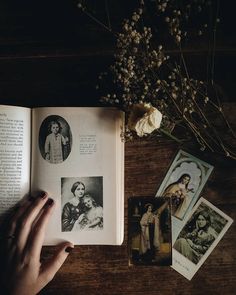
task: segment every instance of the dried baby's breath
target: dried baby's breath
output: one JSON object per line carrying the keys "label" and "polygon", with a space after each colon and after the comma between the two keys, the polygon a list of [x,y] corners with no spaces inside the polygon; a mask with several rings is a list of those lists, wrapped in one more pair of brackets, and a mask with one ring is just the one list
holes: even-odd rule
{"label": "dried baby's breath", "polygon": [[[215,33],[219,20],[216,8],[216,17],[214,23],[214,28],[206,22],[196,25],[195,31],[189,32],[187,25],[193,15],[198,20],[197,14],[206,13],[207,9],[214,9],[212,1],[195,0],[183,1],[181,8],[178,0],[157,0],[155,6],[155,17],[163,22],[161,26],[157,28],[155,23],[150,23],[148,16],[148,9],[144,1],[140,1],[140,7],[134,11],[130,18],[123,21],[122,29],[117,35],[116,50],[114,63],[110,66],[109,71],[100,75],[99,80],[99,86],[103,94],[108,87],[109,89],[106,94],[102,95],[102,103],[116,106],[125,111],[128,117],[133,105],[145,103],[150,103],[163,114],[161,131],[178,141],[188,139],[194,136],[200,146],[201,151],[206,149],[223,153],[228,156],[235,159],[236,155],[225,145],[219,128],[215,127],[213,117],[221,120],[221,124],[227,127],[226,132],[236,137],[224,114],[214,82],[214,65],[213,63],[211,76],[205,81],[190,76],[182,48],[184,43],[192,37],[202,38],[207,30],[212,30],[215,38]],[[177,49],[178,54],[173,55],[169,54],[169,49],[164,43],[158,44],[158,30],[164,30],[165,28]],[[132,132],[127,125],[125,133],[128,140],[133,138]],[[182,128],[181,133],[175,133],[179,126]],[[82,4],[80,8],[85,8]]]}

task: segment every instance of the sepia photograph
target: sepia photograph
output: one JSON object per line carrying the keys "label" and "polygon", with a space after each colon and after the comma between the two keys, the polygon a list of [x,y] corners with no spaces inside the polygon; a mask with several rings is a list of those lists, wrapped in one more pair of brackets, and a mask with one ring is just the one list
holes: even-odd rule
{"label": "sepia photograph", "polygon": [[129,243],[129,259],[130,265],[134,264],[139,265],[171,265],[172,260],[171,239],[171,221],[169,212],[170,212],[170,198],[143,197],[129,197],[128,210],[129,210],[128,221]]}
{"label": "sepia photograph", "polygon": [[42,123],[40,127],[39,134],[39,147],[42,157],[48,162],[54,164],[62,163],[69,155],[71,151],[72,141],[72,136],[69,125],[64,118],[57,115],[51,115],[46,117]]}
{"label": "sepia photograph", "polygon": [[160,187],[157,192],[156,196],[171,197],[172,216],[180,220],[184,219],[186,215],[191,209],[196,202],[203,188],[213,169],[213,166],[185,152],[180,150],[176,156],[169,169]]}
{"label": "sepia photograph", "polygon": [[81,177],[77,178],[73,177],[68,178],[61,178],[61,195],[62,199],[61,201],[62,207],[61,224],[61,228],[62,232],[76,231],[87,230],[99,230],[103,229],[103,177]]}
{"label": "sepia photograph", "polygon": [[187,278],[193,276],[198,269],[210,254],[232,223],[232,219],[226,215],[221,211],[206,200],[201,198],[194,208],[191,215],[186,222],[186,223],[180,232],[173,246],[173,265],[175,269],[181,273],[181,271],[185,273],[188,270]]}

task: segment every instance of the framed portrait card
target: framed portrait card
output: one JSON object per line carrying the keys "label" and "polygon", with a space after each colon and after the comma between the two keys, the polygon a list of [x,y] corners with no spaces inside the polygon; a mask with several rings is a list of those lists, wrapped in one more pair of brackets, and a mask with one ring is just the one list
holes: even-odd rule
{"label": "framed portrait card", "polygon": [[177,154],[170,167],[163,181],[156,194],[156,196],[168,197],[171,199],[172,229],[172,241],[174,242],[177,236],[183,225],[185,219],[188,214],[198,199],[201,192],[211,173],[213,169],[213,166],[201,160],[182,150],[180,150]]}
{"label": "framed portrait card", "polygon": [[129,243],[129,261],[130,265],[155,265],[164,266],[171,265],[172,261],[171,225],[170,206],[170,198],[142,197],[130,197],[128,203],[128,221]]}
{"label": "framed portrait card", "polygon": [[176,240],[173,244],[173,256],[172,267],[190,281],[192,278],[219,242],[222,238],[232,223],[234,221],[228,216],[209,202],[203,198],[200,198],[190,214],[186,219],[185,223]]}

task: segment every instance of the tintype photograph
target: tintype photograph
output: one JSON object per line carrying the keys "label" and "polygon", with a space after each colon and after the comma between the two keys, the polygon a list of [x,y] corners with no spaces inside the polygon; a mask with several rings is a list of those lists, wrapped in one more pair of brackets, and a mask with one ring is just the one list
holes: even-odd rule
{"label": "tintype photograph", "polygon": [[79,177],[61,178],[61,203],[62,207],[61,224],[61,228],[63,232],[70,231],[93,230],[103,230],[103,177],[99,177]]}
{"label": "tintype photograph", "polygon": [[156,196],[170,197],[172,205],[172,215],[179,220],[183,220],[188,212],[189,212],[198,199],[199,195],[203,188],[213,169],[213,166],[185,152],[180,150],[176,156],[169,169],[160,187],[157,192]]}
{"label": "tintype photograph", "polygon": [[173,246],[173,266],[179,272],[188,270],[187,278],[193,276],[215,247],[228,229],[232,222],[232,219],[226,215],[202,197],[195,206],[191,215],[186,222],[186,223],[180,232]]}
{"label": "tintype photograph", "polygon": [[129,260],[130,264],[143,265],[171,265],[172,260],[171,237],[171,217],[169,213],[170,211],[170,198],[142,197],[130,197],[128,203],[128,221],[129,243]]}
{"label": "tintype photograph", "polygon": [[60,116],[56,115],[51,115],[46,117],[42,123],[40,127],[39,134],[39,146],[40,152],[43,158],[48,162],[54,164],[62,163],[69,155],[71,151],[72,143],[72,136],[71,132],[70,127],[66,120]]}

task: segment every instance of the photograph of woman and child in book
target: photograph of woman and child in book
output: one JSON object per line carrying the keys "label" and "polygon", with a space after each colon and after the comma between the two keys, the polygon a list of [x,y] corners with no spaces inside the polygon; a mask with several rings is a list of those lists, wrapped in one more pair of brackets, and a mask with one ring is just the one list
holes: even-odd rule
{"label": "photograph of woman and child in book", "polygon": [[62,204],[61,227],[63,232],[69,231],[90,230],[99,230],[103,229],[103,192],[102,187],[103,181],[102,177],[85,177],[81,178],[61,178],[62,198]]}
{"label": "photograph of woman and child in book", "polygon": [[69,125],[68,124],[65,119],[57,115],[49,116],[42,122],[39,133],[39,146],[42,157],[48,162],[54,164],[62,163],[69,156],[71,149],[72,141],[72,137]]}
{"label": "photograph of woman and child in book", "polygon": [[170,212],[170,198],[161,198],[151,197],[145,198],[141,197],[129,198],[129,234],[130,256],[130,263],[133,264],[149,265],[153,264],[158,265],[170,265],[172,260],[171,251],[171,230],[170,215],[166,216],[165,212]]}
{"label": "photograph of woman and child in book", "polygon": [[197,264],[208,250],[213,243],[224,228],[228,221],[225,218],[203,203],[201,203],[179,234],[173,246],[175,250],[184,256],[193,263]]}

